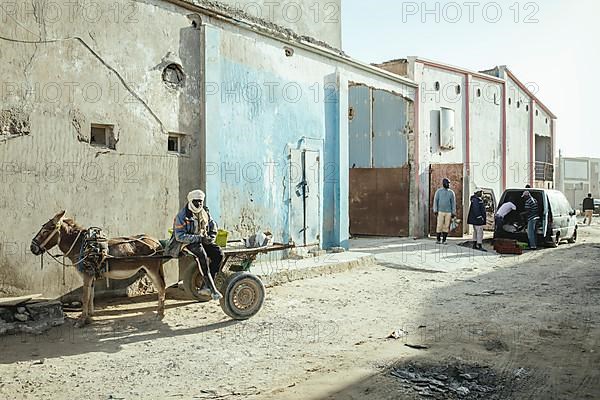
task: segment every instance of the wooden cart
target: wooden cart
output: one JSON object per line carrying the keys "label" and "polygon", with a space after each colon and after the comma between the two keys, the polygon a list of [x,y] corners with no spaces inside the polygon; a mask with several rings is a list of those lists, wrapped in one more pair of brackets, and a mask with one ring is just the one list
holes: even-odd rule
{"label": "wooden cart", "polygon": [[[224,297],[220,301],[220,306],[227,315],[236,320],[246,320],[258,313],[264,303],[265,295],[265,288],[259,277],[249,272],[253,263],[259,255],[294,248],[289,244],[275,244],[268,246],[256,248],[244,248],[242,242],[228,242],[228,246],[223,250],[224,256],[218,273],[215,278],[215,284]],[[204,302],[211,300],[210,296],[202,296],[198,293],[204,285],[204,280],[194,259],[190,256],[181,257],[185,264],[182,277],[184,290],[196,300]]]}

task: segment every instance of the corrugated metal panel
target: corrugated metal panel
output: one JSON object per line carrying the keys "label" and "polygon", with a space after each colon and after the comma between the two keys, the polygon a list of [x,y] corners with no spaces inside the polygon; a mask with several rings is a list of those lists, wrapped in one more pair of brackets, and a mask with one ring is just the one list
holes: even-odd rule
{"label": "corrugated metal panel", "polygon": [[358,168],[366,168],[371,167],[371,110],[370,89],[362,85],[350,86],[349,91],[349,165]]}
{"label": "corrugated metal panel", "polygon": [[404,131],[407,121],[407,101],[402,97],[386,91],[374,89],[373,95],[373,168],[394,168],[401,167],[408,163],[408,150],[407,139]]}
{"label": "corrugated metal panel", "polygon": [[350,169],[350,232],[354,235],[366,235],[400,237],[406,237],[409,233],[409,198],[410,168],[406,166],[402,168],[368,169]]}

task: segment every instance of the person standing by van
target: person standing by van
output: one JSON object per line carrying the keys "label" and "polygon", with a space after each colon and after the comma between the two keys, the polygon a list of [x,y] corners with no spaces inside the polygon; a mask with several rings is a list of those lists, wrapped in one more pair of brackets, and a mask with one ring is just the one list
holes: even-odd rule
{"label": "person standing by van", "polygon": [[540,218],[539,215],[539,209],[537,201],[533,197],[529,191],[525,191],[522,196],[525,200],[525,210],[527,214],[528,223],[527,230],[529,245],[529,250],[537,250],[537,246],[536,231],[537,223]]}
{"label": "person standing by van", "polygon": [[591,225],[594,209],[594,198],[593,198],[591,193],[589,193],[587,198],[583,200],[583,210],[585,217],[583,222],[585,225],[587,220],[587,226]]}
{"label": "person standing by van", "polygon": [[487,215],[485,205],[483,199],[483,190],[478,189],[470,200],[470,206],[467,223],[472,225],[474,230],[473,235],[473,249],[483,251],[487,251],[482,247],[484,232],[484,227],[486,224]]}

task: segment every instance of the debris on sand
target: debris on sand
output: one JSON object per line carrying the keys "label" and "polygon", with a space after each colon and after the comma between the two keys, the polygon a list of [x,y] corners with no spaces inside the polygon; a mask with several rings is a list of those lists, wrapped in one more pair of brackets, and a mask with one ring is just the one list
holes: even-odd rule
{"label": "debris on sand", "polygon": [[416,391],[421,397],[443,400],[449,399],[474,400],[484,399],[489,400],[502,400],[505,384],[505,380],[489,367],[476,364],[469,365],[456,361],[445,365],[405,364],[394,367],[389,371],[390,375],[402,381],[404,390]]}
{"label": "debris on sand", "polygon": [[399,329],[394,331],[385,339],[400,339],[408,336],[408,332],[402,329]]}
{"label": "debris on sand", "polygon": [[410,348],[420,350],[424,350],[429,349],[429,346],[426,345],[412,344],[407,343],[404,345]]}

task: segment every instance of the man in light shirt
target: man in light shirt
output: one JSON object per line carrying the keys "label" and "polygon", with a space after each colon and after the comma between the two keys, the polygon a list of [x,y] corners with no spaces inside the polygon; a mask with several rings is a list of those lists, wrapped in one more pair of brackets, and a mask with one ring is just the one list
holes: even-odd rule
{"label": "man in light shirt", "polygon": [[450,188],[450,179],[444,178],[442,183],[443,187],[437,190],[434,197],[433,211],[437,219],[437,244],[447,244],[447,239],[450,229],[451,220],[456,214],[456,202],[455,193]]}
{"label": "man in light shirt", "polygon": [[495,217],[495,227],[496,231],[501,228],[504,224],[504,218],[511,212],[517,210],[517,208],[515,204],[509,201],[509,202],[504,203],[497,211]]}

